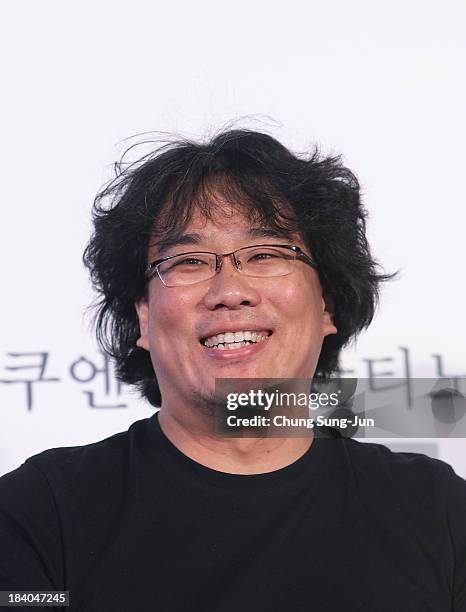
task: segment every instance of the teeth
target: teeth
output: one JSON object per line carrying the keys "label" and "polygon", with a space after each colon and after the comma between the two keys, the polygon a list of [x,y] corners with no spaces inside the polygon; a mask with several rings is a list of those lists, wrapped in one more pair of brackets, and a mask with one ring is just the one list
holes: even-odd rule
{"label": "teeth", "polygon": [[[225,345],[221,344],[212,347],[216,350],[233,350],[239,348],[243,346],[248,346],[254,343],[250,341],[243,341],[241,342],[229,343]],[[260,342],[266,339],[264,338],[266,337],[259,337],[261,338],[257,341]]]}
{"label": "teeth", "polygon": [[258,343],[264,341],[267,337],[267,333],[251,331],[241,331],[237,332],[228,332],[207,338],[204,342],[205,346],[209,348],[214,348],[222,350],[229,349],[235,349],[240,347],[249,345],[252,343]]}

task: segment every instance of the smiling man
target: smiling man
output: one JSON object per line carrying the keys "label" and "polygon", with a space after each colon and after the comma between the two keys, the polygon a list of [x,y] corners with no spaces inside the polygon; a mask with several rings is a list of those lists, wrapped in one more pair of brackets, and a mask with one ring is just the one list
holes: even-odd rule
{"label": "smiling man", "polygon": [[336,158],[294,155],[272,137],[252,131],[227,131],[207,143],[174,142],[124,169],[97,197],[94,217],[95,229],[84,258],[100,296],[96,328],[103,348],[114,357],[121,380],[137,386],[148,401],[161,409],[151,418],[136,422],[128,431],[88,446],[43,452],[0,480],[0,590],[70,590],[71,609],[82,611],[243,612],[304,611],[466,611],[466,485],[446,464],[420,455],[393,453],[383,446],[346,439],[329,429],[321,435],[238,437],[218,436],[214,426],[217,379],[311,379],[337,371],[340,349],[372,321],[380,282],[386,279],[372,259],[365,235],[365,217],[355,176]]}
{"label": "smiling man", "polygon": [[163,401],[158,420],[167,436],[186,454],[199,462],[219,470],[246,474],[268,471],[287,465],[301,455],[310,442],[309,438],[255,442],[219,440],[212,436],[212,416],[215,405],[215,380],[223,378],[313,378],[324,337],[337,331],[325,303],[315,265],[300,234],[260,226],[260,219],[253,220],[227,202],[220,193],[213,194],[208,219],[197,210],[181,233],[149,247],[148,291],[136,304],[142,334],[136,344],[150,353]]}

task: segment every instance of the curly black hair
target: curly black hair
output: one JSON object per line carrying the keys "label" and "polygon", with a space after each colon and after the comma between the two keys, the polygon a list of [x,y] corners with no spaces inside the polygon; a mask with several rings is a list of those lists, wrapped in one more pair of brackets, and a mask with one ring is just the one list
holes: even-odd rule
{"label": "curly black hair", "polygon": [[93,209],[94,230],[82,258],[100,298],[96,305],[95,325],[99,346],[115,360],[117,376],[122,381],[136,386],[153,406],[161,405],[161,396],[149,353],[135,345],[140,333],[135,304],[146,292],[145,271],[150,243],[177,234],[185,228],[195,208],[211,219],[217,195],[250,219],[291,233],[298,231],[315,259],[322,288],[330,304],[338,333],[325,337],[315,375],[327,378],[338,369],[338,360],[341,349],[372,321],[378,300],[380,283],[394,276],[383,273],[372,257],[366,237],[366,212],[361,202],[359,183],[354,174],[344,166],[340,156],[322,156],[316,148],[308,155],[295,155],[271,136],[257,131],[236,129],[221,132],[207,142],[177,140],[159,147],[133,164],[126,164],[124,156],[116,166],[116,177],[97,194]]}

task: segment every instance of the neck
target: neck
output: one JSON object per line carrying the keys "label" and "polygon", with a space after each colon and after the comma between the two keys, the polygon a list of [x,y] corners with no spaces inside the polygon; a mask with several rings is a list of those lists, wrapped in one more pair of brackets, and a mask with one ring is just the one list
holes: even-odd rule
{"label": "neck", "polygon": [[301,457],[311,446],[313,439],[312,430],[304,437],[225,438],[220,437],[214,432],[213,417],[191,411],[180,413],[172,411],[167,405],[163,405],[158,415],[160,426],[165,435],[175,447],[188,457],[202,465],[218,471],[234,474],[257,474],[275,471],[289,465]]}

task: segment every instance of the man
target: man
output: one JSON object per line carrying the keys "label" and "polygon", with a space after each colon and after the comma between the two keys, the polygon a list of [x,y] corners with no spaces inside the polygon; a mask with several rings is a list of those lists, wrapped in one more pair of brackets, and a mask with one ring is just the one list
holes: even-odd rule
{"label": "man", "polygon": [[121,168],[118,178],[100,193],[95,203],[95,231],[84,256],[100,298],[96,329],[102,346],[115,358],[121,380],[137,386],[149,402],[162,408],[152,418],[137,422],[126,432],[84,447],[51,450],[31,458],[16,471],[0,479],[0,590],[70,590],[71,609],[82,611],[238,612],[301,611],[429,611],[466,610],[466,485],[446,464],[420,455],[393,453],[383,446],[324,436],[228,437],[217,435],[213,425],[219,402],[215,384],[217,379],[309,379],[337,371],[339,350],[372,320],[379,283],[389,277],[379,273],[368,248],[357,179],[337,158],[295,156],[270,136],[250,131],[228,131],[203,144],[182,141],[157,150],[139,164]]}

